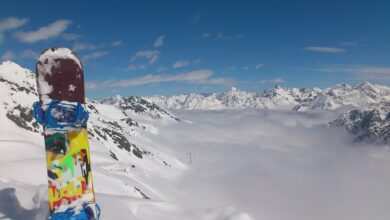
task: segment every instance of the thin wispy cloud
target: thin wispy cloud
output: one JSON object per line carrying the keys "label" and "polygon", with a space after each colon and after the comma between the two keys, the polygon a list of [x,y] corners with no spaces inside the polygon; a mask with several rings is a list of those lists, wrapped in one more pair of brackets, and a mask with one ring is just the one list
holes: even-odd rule
{"label": "thin wispy cloud", "polygon": [[160,53],[158,50],[142,50],[144,51],[139,51],[134,55],[130,58],[130,62],[133,62],[140,59],[147,60],[148,64],[152,64],[156,62],[159,59]]}
{"label": "thin wispy cloud", "polygon": [[129,64],[126,70],[129,71],[133,71],[141,69],[146,69],[146,65],[141,65],[143,64],[138,65],[134,64]]}
{"label": "thin wispy cloud", "polygon": [[82,56],[82,60],[85,62],[98,59],[105,56],[109,54],[109,52],[107,51],[96,51],[89,53]]}
{"label": "thin wispy cloud", "polygon": [[16,29],[21,27],[25,25],[29,20],[28,18],[24,18],[8,17],[10,18],[2,19],[0,21],[0,32],[2,32]]}
{"label": "thin wispy cloud", "polygon": [[218,33],[212,33],[206,32],[202,34],[202,37],[205,39],[223,40],[234,40],[243,38],[245,36],[242,34],[238,34],[234,35],[226,34],[222,32]]}
{"label": "thin wispy cloud", "polygon": [[257,65],[256,63],[255,69],[259,69],[265,67],[265,64],[259,63]]}
{"label": "thin wispy cloud", "polygon": [[97,49],[97,46],[93,44],[86,43],[80,42],[76,42],[75,44],[74,42],[72,49],[79,52],[81,51],[88,50],[92,50]]}
{"label": "thin wispy cloud", "polygon": [[192,61],[193,64],[197,64],[201,63],[201,59],[199,58],[197,58]]}
{"label": "thin wispy cloud", "polygon": [[112,47],[118,47],[123,45],[123,41],[119,40],[115,41],[110,44]]}
{"label": "thin wispy cloud", "polygon": [[190,62],[186,60],[179,60],[175,62],[172,66],[173,69],[180,68],[187,66],[191,63]]}
{"label": "thin wispy cloud", "polygon": [[90,81],[86,81],[85,84],[85,89],[89,89],[88,90],[97,88],[98,86],[99,85],[95,82]]}
{"label": "thin wispy cloud", "polygon": [[95,88],[120,88],[137,86],[141,85],[157,83],[176,82],[194,83],[207,84],[218,84],[229,85],[233,83],[233,80],[228,78],[212,78],[213,74],[212,70],[204,69],[200,69],[202,70],[197,70],[189,72],[182,73],[174,75],[158,74],[150,74],[142,77],[122,80],[110,80],[102,82],[103,83],[90,82],[91,85],[90,88],[94,87]]}
{"label": "thin wispy cloud", "polygon": [[12,60],[16,58],[16,54],[11,50],[7,50],[1,57],[1,60]]}
{"label": "thin wispy cloud", "polygon": [[332,73],[343,73],[352,74],[356,75],[357,78],[363,80],[390,80],[390,67],[382,66],[338,66],[336,67],[327,67],[315,69],[316,71]]}
{"label": "thin wispy cloud", "polygon": [[73,41],[77,40],[81,38],[81,35],[72,33],[63,33],[62,35],[61,33],[61,38],[68,41]]}
{"label": "thin wispy cloud", "polygon": [[161,66],[157,68],[156,71],[158,73],[166,72],[168,69],[168,68]]}
{"label": "thin wispy cloud", "polygon": [[204,16],[204,12],[200,11],[198,11],[194,13],[191,18],[192,22],[194,25],[198,23],[202,18]]}
{"label": "thin wispy cloud", "polygon": [[40,27],[38,30],[26,32],[21,31],[16,33],[15,34],[14,36],[19,40],[23,42],[30,43],[34,43],[40,41],[49,40],[47,39],[55,38],[59,36],[69,27],[72,22],[68,20],[64,20],[62,19],[57,21],[56,21],[46,26]]}
{"label": "thin wispy cloud", "polygon": [[346,41],[338,43],[343,46],[357,46],[358,44],[358,42],[354,41]]}
{"label": "thin wispy cloud", "polygon": [[203,33],[202,36],[204,38],[208,38],[212,36],[212,34],[207,32],[205,33]]}
{"label": "thin wispy cloud", "polygon": [[224,33],[218,33],[215,37],[216,40],[230,40],[239,39],[244,37],[244,35],[240,34],[232,35],[228,35]]}
{"label": "thin wispy cloud", "polygon": [[265,79],[260,81],[260,84],[268,84],[272,83],[273,84],[278,84],[283,83],[286,81],[282,78],[278,77],[277,78],[269,79]]}
{"label": "thin wispy cloud", "polygon": [[39,54],[39,53],[30,49],[28,49],[18,52],[16,52],[12,50],[8,50],[1,56],[1,60],[10,60],[14,61],[16,59],[20,58],[24,58],[36,60],[38,58]]}
{"label": "thin wispy cloud", "polygon": [[315,46],[317,47],[305,47],[304,49],[308,51],[318,52],[323,53],[343,53],[348,51],[342,48],[330,47],[321,47]]}
{"label": "thin wispy cloud", "polygon": [[160,36],[155,40],[154,45],[155,48],[158,48],[164,45],[164,41],[165,37],[166,36],[162,35]]}
{"label": "thin wispy cloud", "polygon": [[0,46],[4,41],[5,39],[4,34],[0,33]]}
{"label": "thin wispy cloud", "polygon": [[227,73],[231,72],[236,71],[238,67],[236,66],[229,66],[221,70],[222,73]]}
{"label": "thin wispy cloud", "polygon": [[25,49],[27,50],[24,50],[21,52],[19,54],[20,57],[25,58],[36,60],[38,58],[39,54],[39,53],[30,49]]}

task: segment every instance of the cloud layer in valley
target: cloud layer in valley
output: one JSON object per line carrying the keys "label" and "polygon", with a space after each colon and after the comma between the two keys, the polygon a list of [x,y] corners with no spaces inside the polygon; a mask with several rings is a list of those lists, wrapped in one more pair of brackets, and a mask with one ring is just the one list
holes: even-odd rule
{"label": "cloud layer in valley", "polygon": [[351,138],[342,130],[327,127],[326,122],[335,117],[334,113],[304,113],[277,111],[263,111],[247,110],[243,111],[210,112],[196,111],[189,113],[177,112],[183,119],[188,119],[193,123],[187,124],[169,125],[160,129],[161,134],[150,137],[190,166],[190,171],[174,186],[179,202],[199,206],[214,207],[230,205],[250,214],[254,219],[295,220],[336,220],[351,219],[358,220],[390,218],[386,208],[390,194],[388,187],[390,180],[388,169],[390,165],[390,152],[385,148],[352,143]]}

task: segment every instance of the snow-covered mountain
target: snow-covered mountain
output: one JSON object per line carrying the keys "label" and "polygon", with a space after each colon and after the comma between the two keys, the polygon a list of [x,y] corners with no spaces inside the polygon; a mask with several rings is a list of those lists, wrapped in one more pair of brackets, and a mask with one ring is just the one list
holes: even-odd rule
{"label": "snow-covered mountain", "polygon": [[356,136],[356,141],[373,141],[379,143],[390,143],[390,105],[389,101],[384,103],[381,103],[367,107],[360,108],[352,110],[341,115],[336,119],[330,122],[329,125],[334,126],[342,127],[346,129],[349,133]]}
{"label": "snow-covered mountain", "polygon": [[[123,98],[115,97],[115,99],[108,99],[103,102],[87,99],[87,108],[90,113],[89,128],[90,141],[101,149],[99,150],[101,154],[106,155],[105,159],[108,162],[129,163],[142,169],[151,169],[143,166],[142,160],[146,160],[153,165],[154,169],[165,169],[169,166],[170,168],[180,170],[185,166],[170,156],[142,144],[134,143],[133,140],[143,132],[152,132],[156,130],[153,125],[148,123],[148,120],[141,121],[136,121],[131,117],[138,117],[151,120],[163,120],[174,123],[180,120],[158,107],[140,98],[134,97]],[[43,141],[41,135],[41,128],[35,121],[32,116],[32,104],[39,99],[35,88],[36,84],[35,75],[29,70],[23,68],[17,64],[10,61],[6,61],[0,64],[0,117],[4,126],[7,130],[1,130],[1,136],[13,136],[13,133],[28,133],[39,142]],[[145,196],[140,189],[133,191],[134,195],[143,198]]]}
{"label": "snow-covered mountain", "polygon": [[128,114],[132,115],[136,114],[140,115],[146,115],[154,119],[173,119],[177,121],[181,121],[177,117],[159,107],[159,106],[144,99],[142,97],[132,96],[123,97],[119,95],[115,95],[117,96],[110,97],[102,100],[100,103],[112,105],[122,110],[126,115]]}
{"label": "snow-covered mountain", "polygon": [[300,103],[294,107],[295,110],[302,111],[313,109],[333,110],[342,107],[364,107],[383,102],[390,101],[390,87],[365,82],[361,84],[356,85],[340,84],[333,87],[328,88],[320,92],[314,97],[311,99],[306,100]]}
{"label": "snow-covered mountain", "polygon": [[[87,99],[87,108],[90,113],[89,126],[89,139],[94,162],[95,189],[97,194],[110,195],[114,194],[131,196],[129,198],[149,199],[163,199],[158,191],[148,184],[144,180],[154,176],[158,178],[174,176],[186,169],[186,165],[168,154],[163,152],[155,145],[142,137],[142,133],[153,133],[157,132],[154,124],[149,121],[164,121],[164,123],[178,123],[178,119],[151,103],[139,98],[132,98],[128,108],[124,105],[113,105],[109,103]],[[30,71],[10,61],[5,61],[0,64],[0,125],[0,184],[0,188],[20,186],[19,191],[31,185],[46,184],[45,158],[43,143],[42,130],[32,117],[32,105],[38,98],[35,75]],[[34,172],[25,173],[26,164],[34,168]],[[143,121],[136,121],[133,117],[143,118]],[[47,196],[35,194],[44,200]],[[0,198],[0,213],[3,204]],[[126,176],[129,171],[133,174]]]}
{"label": "snow-covered mountain", "polygon": [[341,84],[322,90],[318,88],[284,88],[278,85],[271,89],[264,90],[263,92],[249,92],[241,91],[234,87],[229,91],[222,93],[214,93],[206,95],[196,94],[179,95],[168,97],[160,96],[146,97],[144,98],[166,109],[178,109],[193,110],[197,109],[208,110],[237,109],[247,108],[270,109],[292,109],[298,111],[304,111],[317,109],[324,110],[333,110],[342,107],[350,107],[348,108],[367,106],[386,101],[390,101],[390,87],[365,82],[361,84],[353,86],[354,85]]}

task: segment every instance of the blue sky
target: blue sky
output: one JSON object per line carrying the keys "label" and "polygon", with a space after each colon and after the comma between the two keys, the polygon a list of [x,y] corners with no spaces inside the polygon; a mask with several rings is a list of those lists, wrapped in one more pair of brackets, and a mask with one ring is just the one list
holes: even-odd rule
{"label": "blue sky", "polygon": [[365,81],[390,85],[390,1],[384,1],[268,1],[74,1],[1,1],[0,18],[0,55],[2,60],[9,59],[33,70],[37,54],[47,47],[56,46],[64,46],[72,48],[77,52],[83,61],[89,97],[100,98],[116,94],[127,95],[169,95],[193,92],[201,93],[220,92],[235,86],[243,90],[258,91],[271,87],[278,83],[287,87],[325,87],[344,82],[354,84]]}

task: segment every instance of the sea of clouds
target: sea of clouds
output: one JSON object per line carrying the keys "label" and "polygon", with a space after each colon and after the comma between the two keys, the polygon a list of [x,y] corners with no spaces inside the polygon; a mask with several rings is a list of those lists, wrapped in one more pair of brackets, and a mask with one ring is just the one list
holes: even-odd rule
{"label": "sea of clouds", "polygon": [[390,219],[389,205],[390,201],[390,151],[387,146],[381,146],[357,143],[342,129],[327,126],[327,122],[335,118],[338,112],[306,112],[254,110],[214,111],[180,111],[174,113],[187,122],[161,125],[159,135],[150,135],[149,137],[167,151],[189,165],[189,170],[175,182],[169,185],[161,184],[176,202],[191,206],[208,207],[221,207],[232,206],[258,220],[348,220],[365,220],[369,219],[382,220]]}

